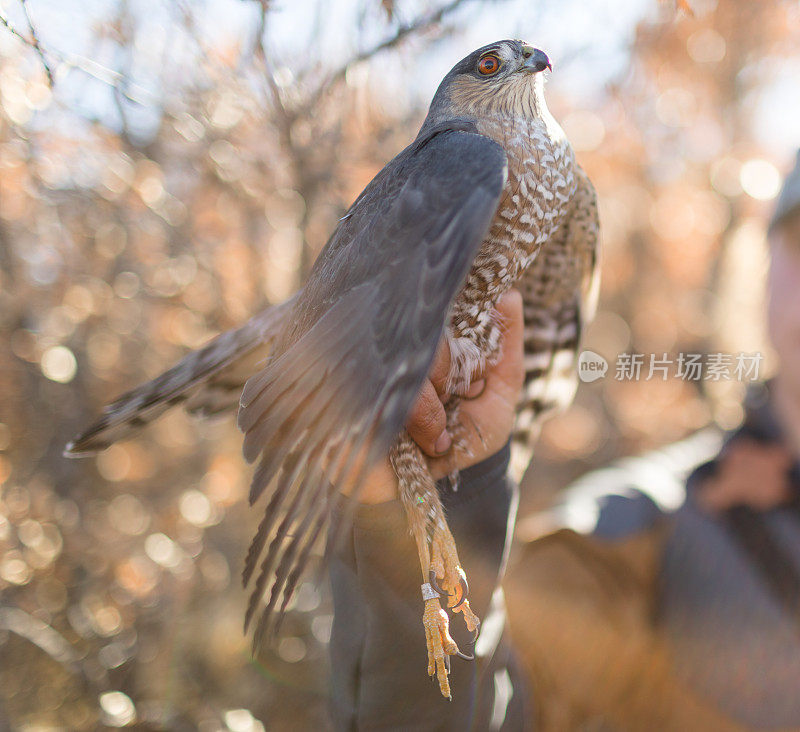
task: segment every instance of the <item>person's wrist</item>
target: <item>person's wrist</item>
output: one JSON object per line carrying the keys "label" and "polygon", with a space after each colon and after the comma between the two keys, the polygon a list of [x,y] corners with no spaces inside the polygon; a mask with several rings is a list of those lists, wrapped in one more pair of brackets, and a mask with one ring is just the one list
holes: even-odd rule
{"label": "person's wrist", "polygon": [[395,500],[398,496],[398,487],[396,479],[390,482],[382,481],[376,484],[367,484],[361,492],[358,498],[359,503],[370,505],[383,503]]}
{"label": "person's wrist", "polygon": [[355,490],[355,497],[358,503],[371,505],[395,500],[398,496],[398,481],[387,456],[370,469],[357,491],[354,484],[358,477],[360,470],[358,465],[351,471],[347,479],[335,481],[335,485],[344,496],[352,496]]}

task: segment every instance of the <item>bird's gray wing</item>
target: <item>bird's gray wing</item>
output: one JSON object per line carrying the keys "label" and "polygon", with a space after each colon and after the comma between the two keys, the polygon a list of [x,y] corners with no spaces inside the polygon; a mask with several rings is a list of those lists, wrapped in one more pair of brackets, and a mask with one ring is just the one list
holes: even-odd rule
{"label": "bird's gray wing", "polygon": [[[464,130],[442,129],[411,145],[383,169],[356,201],[320,255],[290,318],[291,323],[266,367],[247,382],[242,395],[238,424],[245,433],[244,454],[250,462],[261,457],[250,488],[253,503],[276,477],[268,506],[247,557],[243,578],[246,586],[264,552],[246,616],[246,625],[265,599],[266,603],[253,640],[257,647],[280,598],[279,618],[285,608],[312,547],[327,524],[331,504],[328,478],[337,468],[324,463],[368,445],[366,466],[383,454],[400,431],[432,361],[452,301],[463,282],[494,215],[506,177],[506,155],[500,146],[489,139]],[[268,600],[264,594],[269,578],[274,578]]]}
{"label": "bird's gray wing", "polygon": [[272,343],[294,302],[294,298],[285,303],[267,308],[236,329],[220,334],[203,347],[188,354],[172,368],[150,381],[124,394],[106,408],[100,418],[66,446],[65,455],[69,457],[82,457],[101,451],[116,441],[127,438],[175,405],[182,404],[189,412],[204,415],[218,414],[238,405],[241,392],[247,378],[258,371],[259,365],[269,354]]}
{"label": "bird's gray wing", "polygon": [[578,183],[565,224],[557,234],[547,241],[529,269],[516,285],[523,295],[525,384],[522,397],[517,410],[517,419],[513,436],[515,444],[524,448],[515,451],[516,473],[527,465],[542,416],[550,411],[566,408],[572,400],[577,384],[576,358],[583,329],[594,315],[599,287],[599,240],[600,229],[595,191],[584,171],[577,164],[575,171]]}

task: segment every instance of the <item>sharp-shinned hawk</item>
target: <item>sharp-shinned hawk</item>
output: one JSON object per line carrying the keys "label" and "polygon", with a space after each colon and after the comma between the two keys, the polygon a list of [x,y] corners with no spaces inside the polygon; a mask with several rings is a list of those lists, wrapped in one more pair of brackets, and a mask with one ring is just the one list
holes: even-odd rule
{"label": "sharp-shinned hawk", "polygon": [[[270,500],[246,559],[245,584],[258,569],[246,621],[261,609],[254,642],[282,616],[315,544],[329,524],[337,479],[364,470],[388,452],[399,483],[399,492],[419,554],[430,674],[437,674],[442,694],[450,696],[447,656],[456,652],[440,597],[476,631],[479,624],[466,599],[466,583],[438,493],[421,451],[402,428],[444,333],[451,350],[450,392],[464,394],[474,373],[499,357],[501,331],[493,305],[512,286],[520,290],[524,299],[526,377],[515,440],[529,443],[537,417],[550,408],[568,403],[575,391],[575,356],[582,327],[593,310],[596,296],[599,228],[594,190],[544,100],[542,72],[551,66],[546,54],[518,40],[504,40],[481,48],[460,61],[442,80],[416,139],[380,171],[349,208],[316,261],[306,284],[291,300],[263,312],[237,330],[223,334],[155,380],[132,391],[107,408],[101,419],[67,447],[69,455],[98,451],[149,422],[173,404],[183,403],[190,409],[213,413],[240,403],[238,422],[244,433],[244,456],[258,463],[252,482],[251,504],[271,485]],[[448,423],[458,432],[458,397],[447,401]]]}

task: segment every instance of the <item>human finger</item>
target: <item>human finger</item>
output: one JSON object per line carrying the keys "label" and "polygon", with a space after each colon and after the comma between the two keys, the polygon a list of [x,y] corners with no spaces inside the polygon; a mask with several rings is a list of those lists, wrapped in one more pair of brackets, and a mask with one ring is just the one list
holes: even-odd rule
{"label": "human finger", "polygon": [[450,447],[452,440],[446,429],[446,414],[442,403],[431,381],[426,380],[423,385],[413,406],[406,423],[406,427],[409,434],[425,453],[431,456],[437,456],[445,453]]}
{"label": "human finger", "polygon": [[428,378],[437,393],[441,395],[446,394],[448,376],[450,372],[451,364],[450,350],[447,338],[443,336],[440,341],[429,372]]}
{"label": "human finger", "polygon": [[448,395],[452,392],[466,398],[475,398],[482,390],[482,386],[473,389],[474,384],[483,378],[484,368],[483,364],[474,369],[470,376],[470,386],[466,391],[458,392],[451,390],[451,384],[448,383],[452,365],[452,355],[447,337],[442,337],[432,364],[428,377],[439,395]]}

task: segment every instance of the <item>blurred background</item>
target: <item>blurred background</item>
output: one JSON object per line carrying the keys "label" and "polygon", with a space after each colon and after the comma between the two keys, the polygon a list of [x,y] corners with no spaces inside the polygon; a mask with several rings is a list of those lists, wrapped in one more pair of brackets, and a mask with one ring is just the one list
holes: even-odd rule
{"label": "blurred background", "polygon": [[113,397],[173,364],[180,356],[297,288],[344,210],[374,174],[414,137],[438,82],[454,63],[476,47],[504,37],[521,37],[548,52],[554,64],[547,98],[599,192],[604,244],[602,301],[584,344],[611,364],[607,378],[581,386],[573,408],[548,422],[524,486],[521,515],[546,507],[569,481],[594,466],[677,439],[711,423],[730,428],[740,417],[741,381],[613,379],[617,354],[762,353],[771,364],[762,326],[766,218],[800,140],[800,3],[776,0],[586,0],[453,0],[438,3],[419,0],[1,0],[0,22],[0,730],[94,729],[100,726],[241,731],[326,728],[325,646],[332,620],[324,593],[306,583],[296,598],[280,644],[253,661],[241,629],[245,598],[238,577],[256,517],[245,505],[249,476],[232,419],[200,422],[175,411],[137,438],[86,461],[62,460],[63,444]]}

